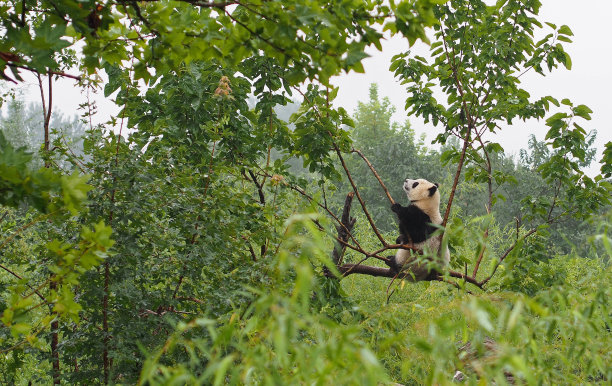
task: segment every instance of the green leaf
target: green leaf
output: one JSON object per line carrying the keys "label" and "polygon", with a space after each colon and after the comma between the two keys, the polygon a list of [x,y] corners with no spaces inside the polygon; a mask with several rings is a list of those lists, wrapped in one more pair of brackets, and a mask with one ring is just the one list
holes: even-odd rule
{"label": "green leaf", "polygon": [[585,105],[579,105],[573,109],[574,114],[583,118],[587,120],[590,120],[591,118],[590,114],[594,112],[591,109]]}
{"label": "green leaf", "polygon": [[[559,34],[564,35],[573,36],[573,33],[570,28],[566,25],[563,25],[559,28],[558,32]],[[560,35],[559,39],[561,37]]]}

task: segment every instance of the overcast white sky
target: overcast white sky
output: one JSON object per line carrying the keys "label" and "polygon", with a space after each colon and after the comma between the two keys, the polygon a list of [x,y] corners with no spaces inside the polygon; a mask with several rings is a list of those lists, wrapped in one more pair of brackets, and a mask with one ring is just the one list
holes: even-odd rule
{"label": "overcast white sky", "polygon": [[[592,120],[583,126],[587,130],[595,129],[599,132],[596,144],[599,150],[597,160],[601,159],[601,152],[605,143],[612,140],[612,124],[609,119],[612,115],[612,46],[609,29],[612,12],[612,0],[544,0],[539,19],[560,25],[567,24],[574,32],[573,43],[565,46],[572,58],[573,66],[571,72],[561,68],[544,77],[532,72],[523,76],[523,86],[533,97],[551,95],[559,99],[568,97],[576,104],[585,104],[593,110]],[[379,86],[379,95],[388,97],[397,108],[394,120],[399,121],[409,119],[417,134],[426,133],[428,140],[432,139],[443,129],[424,124],[420,119],[405,116],[404,105],[407,94],[405,90],[388,70],[392,56],[408,49],[407,43],[398,37],[384,42],[382,51],[370,50],[371,57],[364,60],[365,75],[353,73],[336,77],[332,82],[340,87],[335,105],[344,107],[352,114],[359,101],[368,101],[369,84],[376,82]],[[534,133],[539,140],[543,139],[546,132],[544,122],[530,121],[526,122],[516,121],[512,127],[505,128],[498,140],[509,154],[518,154],[519,149],[526,148],[529,134]],[[54,91],[54,109],[68,115],[77,114],[78,104],[85,98],[69,79],[55,82]],[[111,114],[116,114],[118,108],[100,94],[96,99],[100,110],[96,122],[106,121]],[[26,95],[29,100],[40,100],[37,83],[29,76]],[[423,44],[418,44],[411,51],[425,56],[429,48]],[[590,169],[590,174],[595,174],[600,167],[596,166]]]}

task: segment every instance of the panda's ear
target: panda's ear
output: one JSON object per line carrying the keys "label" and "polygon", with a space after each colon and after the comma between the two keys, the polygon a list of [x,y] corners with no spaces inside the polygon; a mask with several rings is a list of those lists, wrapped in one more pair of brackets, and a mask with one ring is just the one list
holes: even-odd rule
{"label": "panda's ear", "polygon": [[437,190],[438,189],[437,185],[435,185],[428,188],[429,193],[429,197],[433,196]]}
{"label": "panda's ear", "polygon": [[439,187],[439,184],[438,183],[434,183],[435,186],[438,187]]}

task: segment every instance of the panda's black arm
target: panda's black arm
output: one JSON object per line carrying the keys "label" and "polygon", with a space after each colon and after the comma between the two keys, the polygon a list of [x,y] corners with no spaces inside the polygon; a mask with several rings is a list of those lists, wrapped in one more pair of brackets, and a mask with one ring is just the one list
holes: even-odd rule
{"label": "panda's black arm", "polygon": [[429,230],[430,225],[428,225],[431,221],[429,216],[416,206],[411,205],[407,207],[402,207],[398,213],[400,233],[409,236],[411,241],[416,243],[425,241],[430,233]]}
{"label": "panda's black arm", "polygon": [[397,203],[393,203],[391,207],[391,209],[394,213],[399,214],[404,208],[401,204]]}

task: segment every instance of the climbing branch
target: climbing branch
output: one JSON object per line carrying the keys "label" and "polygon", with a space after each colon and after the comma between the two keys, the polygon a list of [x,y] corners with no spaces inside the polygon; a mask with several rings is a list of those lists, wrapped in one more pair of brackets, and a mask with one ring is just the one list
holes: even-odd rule
{"label": "climbing branch", "polygon": [[352,152],[357,153],[364,161],[368,166],[378,181],[385,193],[391,204],[395,204],[395,202],[390,194],[388,190],[375,169],[368,159],[365,157],[361,151],[356,149],[352,149]]}
{"label": "climbing branch", "polygon": [[334,149],[336,152],[349,181],[356,195],[372,229],[384,247],[388,245],[388,244],[384,239],[380,232],[377,228],[371,216],[368,211],[366,206],[360,194],[349,170],[343,158],[339,148],[335,142],[334,145]]}

